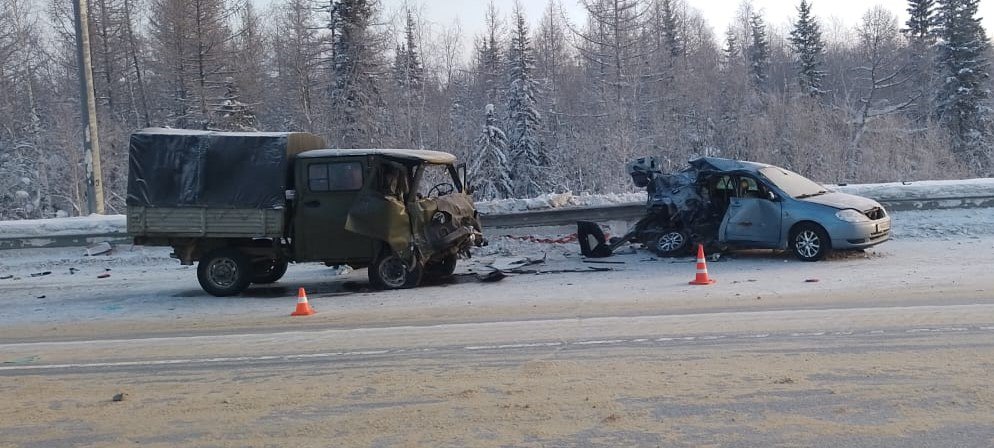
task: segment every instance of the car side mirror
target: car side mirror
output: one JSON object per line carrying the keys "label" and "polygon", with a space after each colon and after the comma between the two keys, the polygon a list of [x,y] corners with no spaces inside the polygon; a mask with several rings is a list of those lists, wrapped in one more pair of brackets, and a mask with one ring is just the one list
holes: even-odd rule
{"label": "car side mirror", "polygon": [[772,191],[767,191],[767,199],[769,199],[771,201],[776,201],[777,199],[777,198],[776,194]]}

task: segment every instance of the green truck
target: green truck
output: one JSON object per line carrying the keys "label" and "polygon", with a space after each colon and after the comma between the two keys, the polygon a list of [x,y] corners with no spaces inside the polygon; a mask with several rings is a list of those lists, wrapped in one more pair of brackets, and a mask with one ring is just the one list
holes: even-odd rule
{"label": "green truck", "polygon": [[146,128],[131,135],[127,211],[127,231],[137,245],[173,247],[173,256],[186,266],[198,263],[197,276],[202,289],[215,296],[237,296],[252,284],[274,283],[284,276],[290,263],[317,262],[332,266],[368,267],[369,280],[376,288],[391,289],[416,287],[424,277],[451,277],[460,257],[469,257],[471,247],[485,244],[479,218],[466,184],[465,165],[457,165],[454,155],[436,151],[393,149],[328,149],[320,137],[304,133],[236,133]]}

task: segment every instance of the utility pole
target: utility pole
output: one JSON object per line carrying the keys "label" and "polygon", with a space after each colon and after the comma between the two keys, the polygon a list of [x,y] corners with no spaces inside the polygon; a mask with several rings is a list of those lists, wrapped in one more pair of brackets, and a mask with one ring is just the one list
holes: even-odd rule
{"label": "utility pole", "polygon": [[83,121],[84,141],[83,140],[84,159],[87,187],[87,211],[91,214],[101,214],[105,213],[97,118],[93,82],[88,23],[88,5],[85,0],[72,0],[73,6],[77,48],[77,57],[79,68],[81,117]]}

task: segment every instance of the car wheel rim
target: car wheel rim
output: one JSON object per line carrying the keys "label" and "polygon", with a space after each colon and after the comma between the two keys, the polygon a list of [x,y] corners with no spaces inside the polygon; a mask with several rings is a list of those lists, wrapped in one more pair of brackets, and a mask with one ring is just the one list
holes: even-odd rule
{"label": "car wheel rim", "polygon": [[662,252],[670,252],[681,248],[685,243],[685,239],[682,233],[676,232],[670,232],[660,237],[657,244],[657,249]]}
{"label": "car wheel rim", "polygon": [[806,258],[814,258],[819,253],[821,245],[819,236],[814,231],[806,230],[798,234],[795,241],[795,246],[799,254]]}
{"label": "car wheel rim", "polygon": [[211,282],[221,288],[228,288],[234,285],[238,276],[238,269],[237,264],[233,259],[227,258],[221,258],[213,261],[210,266],[209,270]]}
{"label": "car wheel rim", "polygon": [[401,287],[405,284],[407,277],[407,265],[399,257],[392,255],[382,260],[379,265],[380,276],[385,285],[392,288],[397,288]]}

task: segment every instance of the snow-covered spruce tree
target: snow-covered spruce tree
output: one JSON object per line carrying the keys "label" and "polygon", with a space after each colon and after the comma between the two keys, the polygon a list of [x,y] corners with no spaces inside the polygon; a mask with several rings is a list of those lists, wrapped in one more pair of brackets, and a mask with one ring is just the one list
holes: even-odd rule
{"label": "snow-covered spruce tree", "polygon": [[424,94],[424,72],[420,53],[418,49],[416,23],[411,12],[407,10],[405,29],[405,40],[403,44],[397,46],[393,67],[393,74],[396,85],[399,91],[399,100],[401,108],[398,125],[402,128],[404,144],[413,147],[420,148],[424,146],[422,141],[420,122],[424,120],[420,115],[419,111],[423,110]]}
{"label": "snow-covered spruce tree", "polygon": [[344,148],[370,147],[378,137],[376,109],[380,103],[379,92],[373,74],[378,72],[377,60],[374,48],[374,37],[370,29],[374,14],[371,0],[340,0],[333,6],[332,23],[329,24],[335,28],[334,55],[334,82],[331,94],[332,98],[332,129],[335,145]]}
{"label": "snow-covered spruce tree", "polygon": [[216,117],[213,121],[217,130],[230,131],[257,131],[258,123],[255,113],[250,105],[244,103],[241,99],[241,93],[234,78],[229,77],[224,80],[226,93],[222,102],[216,108],[215,113]]}
{"label": "snow-covered spruce tree", "polygon": [[934,110],[933,104],[935,85],[935,72],[934,68],[936,35],[938,23],[935,6],[935,0],[909,0],[907,11],[910,17],[905,24],[906,28],[902,30],[908,40],[908,53],[912,87],[919,96],[918,105],[912,113],[915,119],[921,122],[927,120],[932,114]]}
{"label": "snow-covered spruce tree", "polygon": [[474,151],[471,157],[469,173],[470,183],[475,189],[474,195],[477,200],[490,200],[507,198],[512,196],[513,189],[508,158],[508,142],[505,132],[501,130],[498,124],[494,105],[488,104],[486,108],[486,122],[482,132],[476,141]]}
{"label": "snow-covered spruce tree", "polygon": [[673,6],[673,0],[657,0],[658,14],[661,16],[656,20],[660,21],[663,43],[667,52],[671,58],[676,59],[682,57],[686,54],[682,38],[679,34],[680,24],[679,18]]}
{"label": "snow-covered spruce tree", "polygon": [[826,73],[821,70],[824,48],[820,28],[816,18],[811,12],[811,4],[806,0],[801,0],[798,10],[798,18],[791,31],[789,41],[795,54],[798,73],[798,81],[802,93],[814,97],[818,97],[824,95],[823,82]]}
{"label": "snow-covered spruce tree", "polygon": [[936,99],[937,117],[949,129],[952,139],[954,152],[979,175],[990,175],[992,164],[991,117],[989,79],[988,39],[977,15],[978,0],[939,0],[940,27],[938,49],[938,67],[942,82]]}
{"label": "snow-covered spruce tree", "polygon": [[514,16],[515,23],[509,51],[509,75],[510,81],[508,110],[510,121],[510,163],[515,194],[519,197],[533,197],[548,191],[548,172],[549,159],[538,137],[543,118],[537,109],[536,92],[538,84],[533,76],[535,62],[527,23],[522,11],[517,9]]}
{"label": "snow-covered spruce tree", "polygon": [[750,18],[750,40],[748,50],[748,60],[750,68],[750,77],[754,87],[761,92],[765,92],[769,87],[769,73],[771,53],[770,46],[767,35],[767,28],[765,22],[760,14],[754,13]]}

